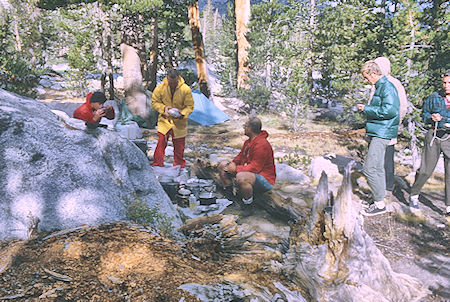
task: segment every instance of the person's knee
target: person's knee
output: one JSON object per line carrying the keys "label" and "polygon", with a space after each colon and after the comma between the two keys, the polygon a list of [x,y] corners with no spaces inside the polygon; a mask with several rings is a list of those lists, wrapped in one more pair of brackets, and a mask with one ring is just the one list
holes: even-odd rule
{"label": "person's knee", "polygon": [[252,186],[253,185],[255,181],[255,175],[249,172],[240,172],[238,173],[237,173],[235,178],[238,185],[247,185],[247,184]]}
{"label": "person's knee", "polygon": [[236,181],[238,184],[242,184],[247,183],[249,182],[249,178],[247,177],[246,173],[243,173],[241,172],[236,174]]}

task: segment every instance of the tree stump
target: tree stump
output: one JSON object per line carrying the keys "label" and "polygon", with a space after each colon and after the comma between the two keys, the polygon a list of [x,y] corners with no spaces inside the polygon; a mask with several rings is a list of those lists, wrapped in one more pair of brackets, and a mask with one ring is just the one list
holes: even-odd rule
{"label": "tree stump", "polygon": [[312,213],[310,217],[298,222],[291,228],[290,247],[285,259],[285,273],[298,285],[309,293],[309,300],[320,301],[419,301],[430,292],[415,278],[405,274],[400,274],[393,271],[388,261],[374,243],[370,236],[364,231],[362,218],[357,211],[360,207],[352,200],[351,169],[353,161],[345,169],[343,182],[334,201],[328,196],[328,183],[326,173],[322,174],[315,197],[313,201]]}
{"label": "tree stump", "polygon": [[132,114],[142,117],[146,122],[148,128],[154,128],[157,121],[157,115],[148,103],[152,101],[146,99],[151,98],[146,95],[142,84],[141,62],[136,49],[122,42],[121,47],[123,67],[123,73],[125,96],[127,106]]}

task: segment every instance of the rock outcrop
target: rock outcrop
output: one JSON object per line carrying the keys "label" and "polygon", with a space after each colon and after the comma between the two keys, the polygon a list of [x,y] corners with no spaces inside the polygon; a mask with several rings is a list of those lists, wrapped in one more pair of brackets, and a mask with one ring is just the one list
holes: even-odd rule
{"label": "rock outcrop", "polygon": [[25,238],[36,225],[39,230],[51,230],[69,228],[84,224],[93,225],[124,220],[128,218],[130,205],[141,210],[138,205],[146,205],[155,211],[139,211],[133,215],[153,213],[155,219],[163,217],[166,225],[171,223],[175,228],[182,224],[177,212],[155,177],[146,157],[133,143],[121,137],[113,131],[98,129],[90,133],[75,129],[61,121],[47,106],[32,99],[22,97],[0,89],[0,215],[0,240],[11,238]]}

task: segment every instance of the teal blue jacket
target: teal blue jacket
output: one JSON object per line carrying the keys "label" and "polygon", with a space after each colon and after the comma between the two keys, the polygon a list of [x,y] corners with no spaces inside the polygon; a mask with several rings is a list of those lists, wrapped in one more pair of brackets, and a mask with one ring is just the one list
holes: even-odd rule
{"label": "teal blue jacket", "polygon": [[400,120],[399,111],[400,104],[397,91],[394,85],[384,76],[379,79],[375,85],[376,90],[372,99],[370,105],[366,105],[363,111],[367,119],[366,126],[366,135],[387,139],[397,138],[399,121]]}
{"label": "teal blue jacket", "polygon": [[450,110],[447,110],[445,97],[444,97],[437,92],[432,93],[425,101],[423,108],[423,116],[425,124],[434,127],[434,123],[431,117],[432,113],[438,113],[442,116],[442,120],[438,124],[438,128],[442,128],[444,124],[450,121]]}

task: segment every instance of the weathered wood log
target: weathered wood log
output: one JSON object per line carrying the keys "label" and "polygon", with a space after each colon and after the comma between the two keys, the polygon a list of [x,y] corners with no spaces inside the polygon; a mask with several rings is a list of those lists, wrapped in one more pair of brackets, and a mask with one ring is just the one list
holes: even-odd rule
{"label": "weathered wood log", "polygon": [[255,196],[255,206],[259,207],[263,209],[272,216],[276,217],[284,221],[296,221],[301,217],[302,209],[293,202],[291,198],[285,198],[280,195],[272,190],[262,194]]}
{"label": "weathered wood log", "polygon": [[219,257],[219,255],[241,253],[249,246],[248,239],[250,237],[256,232],[254,231],[249,231],[245,228],[240,228],[236,222],[237,216],[231,215],[214,214],[209,216],[204,216],[188,220],[185,224],[178,229],[190,238],[188,245],[195,248],[199,251],[199,257],[210,258]]}
{"label": "weathered wood log", "polygon": [[318,301],[419,301],[429,293],[417,279],[405,274],[400,274],[393,271],[388,260],[384,257],[371,238],[364,230],[362,217],[358,213],[359,206],[352,200],[351,177],[352,162],[345,169],[343,181],[331,210],[323,205],[328,203],[328,196],[324,191],[326,178],[322,175],[314,203],[312,217],[298,222],[291,231],[290,248],[286,255],[284,269],[289,278],[309,293],[309,300]]}
{"label": "weathered wood log", "polygon": [[188,220],[181,226],[176,230],[182,232],[184,232],[183,233],[192,231],[200,228],[207,224],[217,224],[223,219],[223,215],[219,214],[216,214],[212,215],[204,216]]}

